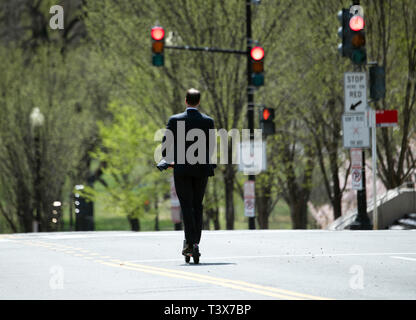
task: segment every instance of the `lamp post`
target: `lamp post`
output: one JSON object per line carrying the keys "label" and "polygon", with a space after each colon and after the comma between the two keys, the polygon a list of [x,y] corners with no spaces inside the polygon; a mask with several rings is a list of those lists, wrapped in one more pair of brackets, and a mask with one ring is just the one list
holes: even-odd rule
{"label": "lamp post", "polygon": [[34,181],[35,197],[35,206],[36,214],[32,229],[33,232],[41,232],[41,187],[42,177],[40,172],[41,166],[41,161],[40,138],[41,128],[44,123],[44,116],[38,107],[34,107],[30,115],[30,121],[33,138],[34,136],[35,160],[35,177]]}

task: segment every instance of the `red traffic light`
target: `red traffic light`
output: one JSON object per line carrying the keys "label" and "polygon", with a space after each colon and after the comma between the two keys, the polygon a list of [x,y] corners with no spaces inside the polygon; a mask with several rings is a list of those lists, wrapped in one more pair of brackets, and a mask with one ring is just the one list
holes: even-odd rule
{"label": "red traffic light", "polygon": [[354,31],[359,31],[363,29],[365,24],[363,17],[359,16],[360,15],[356,15],[352,17],[349,22],[350,29]]}
{"label": "red traffic light", "polygon": [[253,47],[250,52],[251,58],[256,61],[262,60],[264,57],[264,49],[261,47]]}
{"label": "red traffic light", "polygon": [[163,39],[164,37],[165,32],[163,28],[161,27],[153,27],[151,31],[151,35],[152,39],[158,41]]}
{"label": "red traffic light", "polygon": [[271,114],[272,113],[268,110],[270,109],[265,108],[263,111],[263,118],[264,120],[268,120]]}

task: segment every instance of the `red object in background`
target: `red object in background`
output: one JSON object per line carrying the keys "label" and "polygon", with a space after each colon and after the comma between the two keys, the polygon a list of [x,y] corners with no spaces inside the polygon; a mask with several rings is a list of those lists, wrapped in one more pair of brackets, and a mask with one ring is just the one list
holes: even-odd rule
{"label": "red object in background", "polygon": [[396,110],[377,110],[376,113],[376,126],[379,127],[397,126],[398,120],[398,111]]}

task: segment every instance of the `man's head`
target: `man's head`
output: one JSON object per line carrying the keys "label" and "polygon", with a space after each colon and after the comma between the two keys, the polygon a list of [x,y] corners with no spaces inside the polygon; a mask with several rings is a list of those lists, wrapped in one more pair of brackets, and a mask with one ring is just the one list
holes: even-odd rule
{"label": "man's head", "polygon": [[187,91],[187,92],[185,101],[188,106],[192,107],[196,107],[199,105],[200,101],[200,92],[196,89],[192,88]]}

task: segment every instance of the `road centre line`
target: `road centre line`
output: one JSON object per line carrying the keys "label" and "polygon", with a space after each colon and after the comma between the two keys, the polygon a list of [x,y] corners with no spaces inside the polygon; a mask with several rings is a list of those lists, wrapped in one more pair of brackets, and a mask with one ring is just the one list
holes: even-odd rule
{"label": "road centre line", "polygon": [[187,271],[183,271],[174,269],[170,269],[158,267],[142,265],[132,263],[128,262],[124,262],[124,265],[129,266],[140,268],[148,270],[152,270],[187,276],[191,276],[192,279],[206,279],[224,283],[229,283],[239,285],[247,286],[259,289],[272,291],[277,292],[283,294],[297,296],[302,298],[322,300],[327,300],[328,298],[319,297],[311,295],[296,292],[277,288],[273,287],[264,286],[246,282],[244,281],[227,279],[204,275]]}
{"label": "road centre line", "polygon": [[[299,293],[292,293],[292,295],[276,293],[269,289],[280,289],[275,288],[265,289],[265,287],[261,290],[254,287],[256,286],[248,283],[244,285],[231,283],[233,280],[224,279],[205,276],[198,275],[198,277],[191,273],[183,272],[184,274],[173,272],[171,272],[176,270],[158,268],[162,270],[160,270],[145,268],[135,265],[135,266],[130,264],[126,265],[125,264],[121,265],[110,263],[104,262],[101,264],[110,266],[148,273],[174,278],[179,278],[194,281],[213,284],[238,290],[246,291],[259,294],[281,299],[301,300],[308,299],[312,299],[313,296],[303,295]],[[320,297],[314,297],[314,299],[327,299]],[[293,295],[295,294],[302,297],[299,298]]]}

